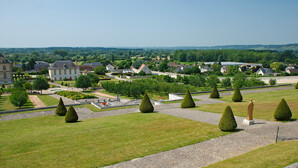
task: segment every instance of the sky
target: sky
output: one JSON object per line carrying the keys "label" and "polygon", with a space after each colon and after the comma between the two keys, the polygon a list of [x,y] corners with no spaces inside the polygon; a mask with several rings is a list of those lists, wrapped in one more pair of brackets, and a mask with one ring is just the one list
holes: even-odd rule
{"label": "sky", "polygon": [[257,44],[286,44],[298,42],[298,0],[0,0],[0,48],[21,47],[66,47],[165,47],[188,46],[244,45]]}

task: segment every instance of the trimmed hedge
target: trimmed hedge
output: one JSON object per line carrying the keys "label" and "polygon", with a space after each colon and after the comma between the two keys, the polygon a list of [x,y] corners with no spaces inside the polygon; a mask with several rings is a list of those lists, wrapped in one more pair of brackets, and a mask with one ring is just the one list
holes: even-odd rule
{"label": "trimmed hedge", "polygon": [[213,88],[212,92],[210,94],[210,98],[219,98],[220,96],[217,89],[216,84]]}
{"label": "trimmed hedge", "polygon": [[154,111],[154,108],[147,94],[148,93],[145,93],[141,103],[139,107],[139,110],[143,113],[149,113]]}
{"label": "trimmed hedge", "polygon": [[188,89],[181,104],[181,108],[192,108],[196,106],[194,101],[193,100],[189,90]]}
{"label": "trimmed hedge", "polygon": [[239,87],[235,87],[235,89],[232,99],[232,101],[236,102],[240,102],[244,99],[243,98],[239,89]]}
{"label": "trimmed hedge", "polygon": [[237,127],[237,123],[234,117],[232,110],[230,106],[227,106],[224,112],[223,113],[218,126],[221,131],[234,131]]}
{"label": "trimmed hedge", "polygon": [[72,122],[77,122],[78,118],[78,116],[74,108],[72,107],[74,106],[70,106],[66,114],[65,118],[65,122],[71,123]]}
{"label": "trimmed hedge", "polygon": [[62,99],[63,98],[60,98],[59,103],[56,109],[55,113],[60,116],[65,116],[67,112],[67,110],[64,105],[64,103]]}
{"label": "trimmed hedge", "polygon": [[275,110],[274,114],[274,118],[277,120],[281,121],[288,120],[292,117],[292,114],[290,109],[288,105],[284,99],[283,98]]}

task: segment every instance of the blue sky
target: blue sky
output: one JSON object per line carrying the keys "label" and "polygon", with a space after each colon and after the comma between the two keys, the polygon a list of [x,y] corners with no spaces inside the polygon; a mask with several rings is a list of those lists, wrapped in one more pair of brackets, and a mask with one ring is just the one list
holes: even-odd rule
{"label": "blue sky", "polygon": [[298,43],[298,0],[0,0],[0,47],[42,47],[59,46],[82,47],[92,46],[101,47],[131,47],[198,46],[230,45],[239,44],[277,44]]}

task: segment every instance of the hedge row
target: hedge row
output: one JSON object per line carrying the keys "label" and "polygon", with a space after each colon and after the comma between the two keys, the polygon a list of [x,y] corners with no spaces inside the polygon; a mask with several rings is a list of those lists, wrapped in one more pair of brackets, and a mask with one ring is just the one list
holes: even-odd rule
{"label": "hedge row", "polygon": [[86,94],[85,94],[73,91],[60,91],[55,93],[61,96],[63,96],[69,98],[73,100],[78,99],[76,100],[81,99],[95,98],[97,97],[92,95]]}

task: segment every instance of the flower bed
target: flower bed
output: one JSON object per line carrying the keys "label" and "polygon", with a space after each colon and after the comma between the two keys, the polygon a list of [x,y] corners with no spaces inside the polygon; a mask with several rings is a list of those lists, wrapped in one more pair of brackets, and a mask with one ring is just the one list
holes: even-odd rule
{"label": "flower bed", "polygon": [[73,100],[78,99],[76,100],[80,99],[84,99],[95,98],[97,97],[89,94],[84,94],[79,92],[71,91],[59,91],[55,93],[61,96],[63,96],[69,98]]}

